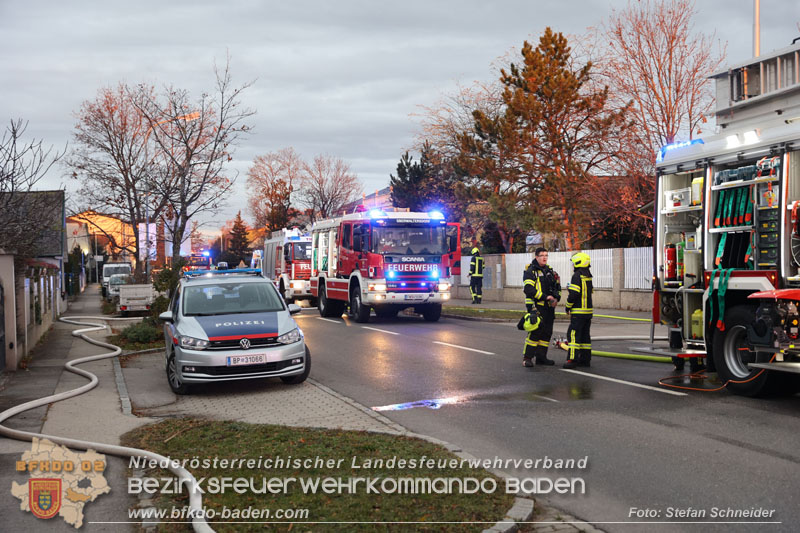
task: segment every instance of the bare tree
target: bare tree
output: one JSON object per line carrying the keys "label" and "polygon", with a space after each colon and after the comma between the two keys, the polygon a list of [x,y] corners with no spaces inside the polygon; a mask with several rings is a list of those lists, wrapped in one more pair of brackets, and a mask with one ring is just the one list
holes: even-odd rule
{"label": "bare tree", "polygon": [[[107,236],[118,251],[126,251],[138,259],[143,245],[139,239],[138,224],[146,219],[148,212],[152,220],[158,216],[165,205],[165,197],[146,193],[154,188],[153,184],[163,176],[161,168],[147,150],[148,124],[133,103],[134,99],[152,95],[152,87],[138,86],[136,94],[122,83],[115,88],[101,88],[94,100],[84,102],[76,115],[77,119],[74,136],[75,144],[67,161],[73,179],[82,183],[78,193],[78,203],[72,208],[78,214],[85,211],[97,211],[118,218],[133,228],[132,240],[124,242],[93,222],[91,216],[82,219]],[[137,260],[137,272],[141,266]]]}
{"label": "bare tree", "polygon": [[614,13],[599,30],[599,40],[608,44],[594,47],[599,72],[619,102],[632,102],[639,141],[653,155],[662,146],[682,138],[690,139],[699,133],[711,111],[714,100],[712,81],[707,77],[721,66],[725,55],[725,46],[715,42],[715,34],[706,35],[695,32],[693,22],[697,13],[693,0],[642,0],[628,5],[627,9]]}
{"label": "bare tree", "polygon": [[300,181],[304,163],[298,153],[293,148],[289,147],[261,156],[257,156],[248,172],[247,187],[249,195],[248,200],[248,205],[250,212],[254,218],[255,226],[259,228],[263,227],[269,232],[285,227],[293,216],[292,195]]}
{"label": "bare tree", "polygon": [[188,91],[172,87],[167,88],[161,102],[146,92],[138,91],[135,103],[147,124],[152,141],[158,150],[158,155],[165,179],[151,182],[155,195],[166,199],[169,215],[166,219],[167,231],[172,241],[172,261],[180,259],[180,244],[187,238],[190,220],[201,213],[217,211],[231,191],[237,176],[226,172],[225,164],[232,160],[236,144],[250,128],[245,121],[256,112],[242,107],[241,94],[251,83],[233,87],[229,61],[222,70],[215,68],[216,85],[214,95],[204,93],[195,101]]}
{"label": "bare tree", "polygon": [[3,221],[0,225],[0,249],[14,253],[19,260],[36,255],[36,245],[42,237],[43,231],[47,231],[46,223],[47,213],[53,213],[61,200],[61,194],[34,193],[34,188],[57,161],[62,158],[65,152],[53,152],[52,148],[44,149],[41,140],[32,140],[25,143],[22,139],[28,123],[18,119],[11,121],[0,139],[0,211],[3,215]]}
{"label": "bare tree", "polygon": [[641,208],[653,198],[656,155],[660,147],[678,140],[691,139],[701,133],[713,104],[713,88],[708,76],[719,68],[725,57],[725,46],[717,42],[714,34],[706,35],[696,32],[692,23],[697,14],[693,0],[643,0],[629,3],[626,9],[614,12],[602,26],[591,31],[583,41],[584,54],[591,57],[597,67],[594,71],[596,83],[609,86],[612,104],[619,108],[630,106],[628,116],[633,126],[627,130],[621,146],[624,151],[614,174],[627,177],[623,185],[615,180],[600,180],[593,189],[596,205],[607,206],[603,223],[598,225],[606,236],[628,234],[621,242],[647,243],[651,230],[651,212]]}
{"label": "bare tree", "polygon": [[311,163],[305,165],[301,183],[301,201],[309,210],[312,222],[335,215],[346,204],[354,200],[361,194],[363,189],[356,175],[350,172],[350,167],[341,158],[329,156],[317,155]]}

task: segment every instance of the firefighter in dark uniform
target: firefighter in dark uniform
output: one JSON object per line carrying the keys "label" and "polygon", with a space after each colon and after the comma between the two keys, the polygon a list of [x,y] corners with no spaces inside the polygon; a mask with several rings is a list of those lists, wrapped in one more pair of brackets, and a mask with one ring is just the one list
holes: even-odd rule
{"label": "firefighter in dark uniform", "polygon": [[534,358],[537,365],[554,365],[554,361],[547,358],[547,352],[552,335],[555,316],[555,308],[561,296],[561,287],[559,275],[547,264],[548,254],[546,248],[536,248],[534,260],[526,269],[523,276],[526,308],[530,313],[534,307],[541,318],[540,326],[534,331],[530,332],[525,342],[525,347],[523,355],[523,366],[532,367]]}
{"label": "firefighter in dark uniform", "polygon": [[472,257],[470,263],[469,278],[470,276],[470,291],[472,298],[472,304],[481,304],[482,292],[483,276],[484,258],[481,256],[478,248],[474,247],[471,251]]}
{"label": "firefighter in dark uniform", "polygon": [[568,369],[580,366],[590,367],[591,351],[590,327],[593,314],[592,301],[592,277],[589,269],[590,263],[590,258],[588,254],[580,252],[573,255],[571,259],[574,266],[574,273],[568,288],[568,294],[566,310],[570,317],[570,323],[567,335],[568,357],[563,367]]}

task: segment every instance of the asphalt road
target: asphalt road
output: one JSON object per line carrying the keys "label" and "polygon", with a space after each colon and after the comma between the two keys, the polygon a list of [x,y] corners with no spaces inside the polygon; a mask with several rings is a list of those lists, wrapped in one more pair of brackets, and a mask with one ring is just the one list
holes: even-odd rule
{"label": "asphalt road", "polygon": [[[412,430],[458,444],[478,458],[501,459],[589,459],[586,470],[503,469],[517,477],[584,478],[586,494],[536,495],[538,499],[609,531],[631,531],[634,521],[664,522],[657,531],[793,531],[800,522],[800,455],[795,448],[800,430],[800,396],[767,400],[736,397],[724,391],[675,394],[657,384],[659,379],[673,374],[671,365],[594,357],[591,368],[581,372],[561,370],[565,352],[549,349],[558,366],[525,368],[520,364],[524,335],[511,324],[443,319],[437,324],[406,316],[360,324],[344,319],[321,319],[315,309],[307,309],[297,316],[313,355],[312,378],[365,405],[382,410],[382,414]],[[646,334],[650,325],[594,319],[592,336]],[[740,510],[759,508],[774,510],[771,516],[756,518],[711,517],[714,508]],[[622,352],[634,342],[593,342],[596,349]],[[781,522],[734,525],[730,521]],[[566,330],[566,322],[556,322],[556,333]],[[690,510],[705,510],[705,517],[693,516]],[[653,528],[640,523],[634,530]],[[675,514],[683,509],[688,515],[681,517]],[[703,525],[686,523],[702,519]]]}

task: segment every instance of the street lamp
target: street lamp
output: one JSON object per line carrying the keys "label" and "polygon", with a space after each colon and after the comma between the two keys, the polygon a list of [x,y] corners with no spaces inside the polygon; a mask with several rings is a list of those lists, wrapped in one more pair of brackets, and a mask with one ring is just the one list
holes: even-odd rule
{"label": "street lamp", "polygon": [[[150,241],[149,218],[149,186],[146,195],[145,207],[146,237],[145,264],[145,272],[147,280],[150,281]],[[199,119],[200,117],[200,112],[197,111],[157,122],[150,126],[147,131],[144,140],[145,148],[150,135],[155,126],[179,120],[184,120],[187,122]]]}

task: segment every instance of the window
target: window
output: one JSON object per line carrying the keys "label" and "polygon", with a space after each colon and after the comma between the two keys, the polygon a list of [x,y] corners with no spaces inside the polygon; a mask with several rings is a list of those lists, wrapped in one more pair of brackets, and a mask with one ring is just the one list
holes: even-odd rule
{"label": "window", "polygon": [[352,244],[351,233],[352,228],[351,224],[344,224],[342,230],[343,231],[341,244],[343,248],[350,249],[352,248]]}
{"label": "window", "polygon": [[271,283],[232,283],[228,282],[184,287],[184,294],[183,312],[184,316],[202,316],[245,313],[275,312],[285,310],[282,301]]}

